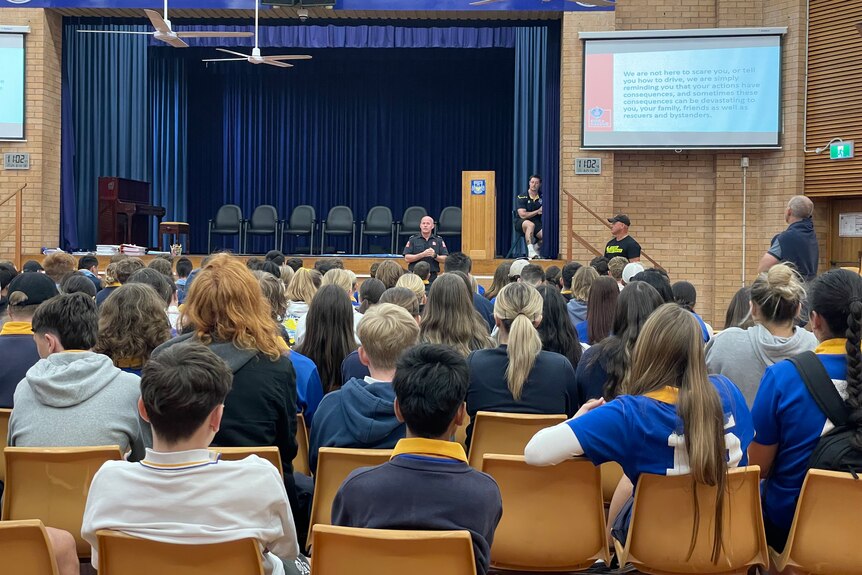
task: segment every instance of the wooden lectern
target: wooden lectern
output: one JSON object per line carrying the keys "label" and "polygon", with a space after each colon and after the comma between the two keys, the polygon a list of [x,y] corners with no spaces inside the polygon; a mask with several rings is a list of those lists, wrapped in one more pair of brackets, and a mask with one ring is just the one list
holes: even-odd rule
{"label": "wooden lectern", "polygon": [[496,188],[494,171],[462,171],[462,251],[474,260],[493,259],[495,255],[496,239]]}

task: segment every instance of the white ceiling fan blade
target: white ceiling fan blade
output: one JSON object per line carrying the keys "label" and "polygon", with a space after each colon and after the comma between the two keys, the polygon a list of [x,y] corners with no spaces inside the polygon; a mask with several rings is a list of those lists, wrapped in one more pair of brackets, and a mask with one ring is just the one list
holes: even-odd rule
{"label": "white ceiling fan blade", "polygon": [[591,4],[597,6],[615,6],[615,0],[567,0],[567,1],[580,3],[583,4]]}
{"label": "white ceiling fan blade", "polygon": [[178,48],[187,48],[189,45],[179,38],[174,35],[169,35],[165,36],[155,36],[156,39],[161,41],[173,47]]}
{"label": "white ceiling fan blade", "polygon": [[489,4],[498,2],[503,0],[477,0],[479,1],[471,2],[470,5],[473,6],[477,6]]}
{"label": "white ceiling fan blade", "polygon": [[216,50],[221,52],[230,54],[236,56],[240,56],[244,58],[250,57],[246,54],[230,50],[223,48],[217,48]]}
{"label": "white ceiling fan blade", "polygon": [[313,57],[309,55],[268,55],[263,57],[268,60],[280,60],[278,61],[287,60],[309,60]]}
{"label": "white ceiling fan blade", "polygon": [[264,58],[263,63],[279,67],[286,68],[293,67],[293,65],[287,63],[274,60],[271,60]]}
{"label": "white ceiling fan blade", "polygon": [[151,35],[155,33],[153,32],[129,31],[111,30],[82,30],[80,29],[76,32],[83,33],[106,34],[128,34],[147,35]]}
{"label": "white ceiling fan blade", "polygon": [[171,34],[171,29],[159,13],[153,10],[145,9],[144,11],[154,28],[158,31],[167,34]]}
{"label": "white ceiling fan blade", "polygon": [[213,31],[211,32],[178,32],[175,34],[179,37],[188,38],[206,38],[210,37],[214,38],[243,37],[249,37],[253,36],[253,32],[223,32]]}
{"label": "white ceiling fan blade", "polygon": [[210,59],[204,59],[201,61],[206,62],[218,62],[241,61],[247,61],[249,57],[246,57],[242,58],[232,58]]}

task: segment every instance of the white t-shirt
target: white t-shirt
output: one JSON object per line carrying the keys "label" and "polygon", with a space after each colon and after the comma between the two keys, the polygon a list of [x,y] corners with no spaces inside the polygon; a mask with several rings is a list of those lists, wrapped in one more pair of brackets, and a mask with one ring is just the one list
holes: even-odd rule
{"label": "white t-shirt", "polygon": [[282,479],[274,465],[254,455],[239,461],[221,461],[216,453],[204,449],[170,453],[156,452],[147,448],[145,459],[137,463],[114,461],[106,462],[95,475],[90,488],[82,526],[82,536],[92,546],[92,562],[95,566],[98,561],[96,530],[111,529],[133,536],[166,543],[197,544],[216,543],[252,537],[270,551],[262,554],[267,575],[284,575],[284,569],[281,560],[292,562],[299,552],[295,525]]}

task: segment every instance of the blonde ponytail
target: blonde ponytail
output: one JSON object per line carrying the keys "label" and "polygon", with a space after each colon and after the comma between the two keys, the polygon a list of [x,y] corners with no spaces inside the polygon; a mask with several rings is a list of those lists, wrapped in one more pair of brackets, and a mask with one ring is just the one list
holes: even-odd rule
{"label": "blonde ponytail", "polygon": [[506,373],[508,387],[514,399],[520,401],[522,394],[523,386],[533,367],[542,347],[541,339],[533,323],[542,318],[543,300],[537,290],[530,285],[518,282],[505,286],[498,295],[495,304],[494,315],[502,321],[504,330],[508,333],[508,344],[507,348],[508,362]]}

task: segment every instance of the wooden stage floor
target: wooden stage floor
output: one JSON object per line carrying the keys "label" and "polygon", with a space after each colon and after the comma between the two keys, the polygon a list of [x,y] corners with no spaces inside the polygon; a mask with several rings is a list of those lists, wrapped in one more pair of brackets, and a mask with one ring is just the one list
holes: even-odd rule
{"label": "wooden stage floor", "polygon": [[[360,256],[337,254],[329,254],[320,256],[299,256],[303,261],[303,266],[309,268],[313,267],[315,261],[324,257],[338,257],[343,260],[345,268],[351,270],[360,278],[369,277],[369,271],[372,264],[390,259],[395,261],[406,268],[406,261],[400,256],[389,255],[373,256],[364,255]],[[491,279],[498,265],[507,260],[499,258],[488,260],[473,260],[473,275],[478,278]],[[542,259],[532,261],[545,268],[555,265],[561,267],[565,264],[565,260],[551,259]],[[110,262],[111,256],[97,256],[99,260],[99,269],[102,273]],[[185,254],[192,262],[195,268],[199,267],[204,255]],[[41,262],[45,257],[41,254],[23,254],[22,261],[34,260]],[[263,254],[257,255],[239,255],[244,261],[253,257],[264,258]],[[140,258],[147,264],[157,256],[146,255]],[[286,257],[295,257],[288,254]]]}

